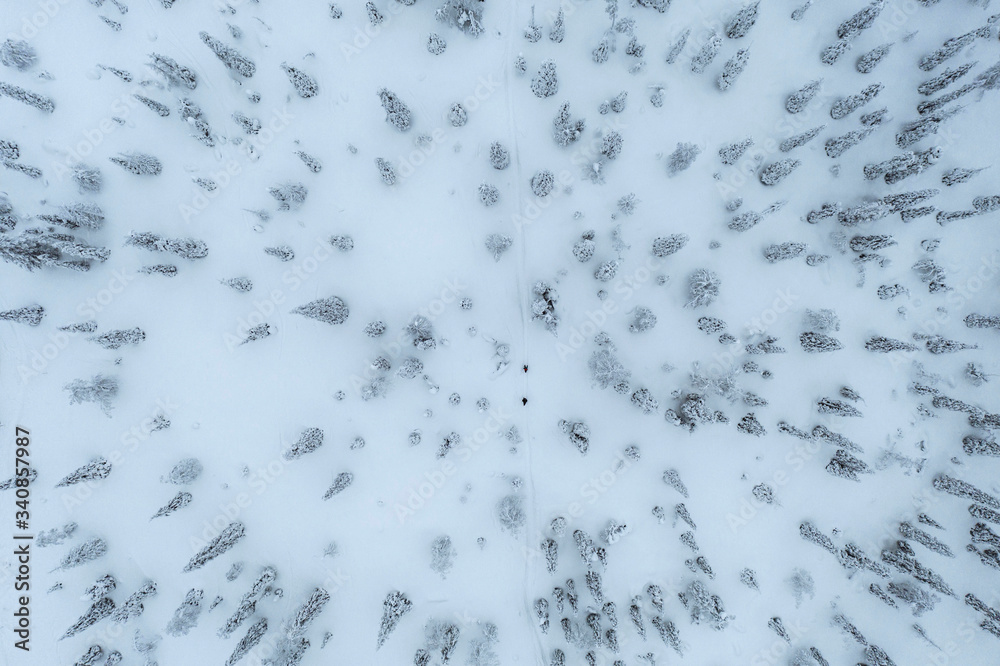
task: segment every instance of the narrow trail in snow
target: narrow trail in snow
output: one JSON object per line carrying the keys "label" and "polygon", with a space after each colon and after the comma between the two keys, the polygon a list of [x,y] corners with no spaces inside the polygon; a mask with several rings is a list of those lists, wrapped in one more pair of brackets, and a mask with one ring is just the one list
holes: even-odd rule
{"label": "narrow trail in snow", "polygon": [[[515,212],[519,214],[514,220],[514,242],[517,254],[516,286],[520,313],[521,342],[522,352],[519,366],[531,366],[528,327],[530,320],[529,281],[527,274],[526,235],[519,213],[524,210],[523,185],[525,181],[520,160],[521,152],[518,145],[518,125],[515,118],[516,110],[511,88],[512,84],[512,71],[520,1],[507,4],[505,47],[502,77],[507,108],[507,118],[513,157],[512,164],[514,171]],[[525,480],[527,495],[525,502],[526,519],[525,524],[525,541],[523,546],[524,568],[522,588],[526,621],[537,651],[537,663],[546,664],[545,652],[539,633],[534,626],[533,595],[533,563],[536,552],[531,541],[538,532],[538,520],[535,498],[535,482],[532,455],[531,400],[529,374],[520,367],[522,396],[528,398],[528,403],[523,405],[522,432],[526,471]]]}

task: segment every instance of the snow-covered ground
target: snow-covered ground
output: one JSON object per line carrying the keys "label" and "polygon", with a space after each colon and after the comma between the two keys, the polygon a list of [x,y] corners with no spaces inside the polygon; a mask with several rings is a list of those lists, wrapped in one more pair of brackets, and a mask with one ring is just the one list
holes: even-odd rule
{"label": "snow-covered ground", "polygon": [[[1000,625],[1000,443],[1000,303],[998,19],[989,0],[854,1],[606,0],[317,2],[154,0],[12,0],[3,6],[0,84],[0,388],[0,496],[0,664],[266,664],[828,664],[996,664]],[[111,160],[124,154],[153,156],[157,174],[135,175]],[[88,190],[78,180],[85,166],[100,170],[101,184]],[[845,50],[831,65],[821,62],[840,30]],[[711,284],[697,301],[690,280],[704,268]],[[108,404],[93,403],[95,377],[104,377]],[[814,81],[813,94],[796,109],[788,98]],[[30,542],[27,581],[14,550]],[[838,155],[835,139],[854,134],[858,144]],[[879,354],[879,335],[907,348]],[[495,142],[510,162],[490,164]],[[767,186],[784,159],[791,172]],[[17,473],[33,479],[18,498]],[[108,574],[115,588],[90,589]],[[29,631],[15,632],[27,606]],[[376,160],[395,172],[387,185]],[[570,122],[554,122],[567,102]]]}

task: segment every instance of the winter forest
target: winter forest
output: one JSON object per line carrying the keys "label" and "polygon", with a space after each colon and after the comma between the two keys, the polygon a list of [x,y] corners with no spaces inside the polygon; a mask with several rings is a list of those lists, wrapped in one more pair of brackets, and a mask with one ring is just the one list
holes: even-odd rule
{"label": "winter forest", "polygon": [[1000,662],[1000,4],[992,0],[6,0],[0,10],[0,664],[7,666],[353,665],[424,666],[986,666]]}

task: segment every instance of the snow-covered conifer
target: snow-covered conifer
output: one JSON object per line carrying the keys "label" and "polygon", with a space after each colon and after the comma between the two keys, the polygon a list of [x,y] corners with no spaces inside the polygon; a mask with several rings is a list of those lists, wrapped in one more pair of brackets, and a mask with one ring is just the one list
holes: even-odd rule
{"label": "snow-covered conifer", "polygon": [[712,303],[718,295],[721,284],[721,280],[715,272],[705,269],[700,269],[691,274],[689,281],[689,299],[685,306],[694,308],[708,305]]}
{"label": "snow-covered conifer", "polygon": [[37,52],[27,41],[9,38],[0,45],[0,64],[22,71],[30,69],[37,62]]}
{"label": "snow-covered conifer", "polygon": [[306,99],[316,96],[318,93],[318,85],[315,79],[296,67],[291,66],[286,63],[282,63],[281,67],[292,84],[299,97]]}
{"label": "snow-covered conifer", "polygon": [[696,55],[692,58],[691,71],[697,74],[702,74],[712,62],[718,53],[722,45],[723,41],[722,37],[717,33],[713,33],[708,39]]}
{"label": "snow-covered conifer", "polygon": [[744,37],[754,25],[757,19],[758,11],[760,2],[758,1],[746,5],[740,9],[727,25],[726,30],[726,35],[731,39],[738,39]]}
{"label": "snow-covered conifer", "polygon": [[205,32],[200,32],[199,36],[203,43],[210,48],[220,61],[230,70],[243,77],[248,78],[252,77],[256,70],[256,66],[254,62],[235,49],[225,44],[216,38]]}
{"label": "snow-covered conifer", "polygon": [[856,64],[856,69],[861,73],[870,73],[889,53],[894,43],[891,42],[880,45],[868,52],[862,55],[858,60]]}
{"label": "snow-covered conifer", "polygon": [[383,603],[383,612],[382,619],[378,634],[377,648],[381,648],[392,632],[394,631],[402,617],[412,609],[412,603],[403,592],[395,591],[388,594]]}
{"label": "snow-covered conifer", "polygon": [[535,96],[541,98],[550,97],[558,92],[559,88],[559,81],[555,63],[551,60],[546,60],[541,65],[536,75],[532,80],[531,85],[531,89]]}
{"label": "snow-covered conifer", "polygon": [[668,162],[667,166],[668,176],[674,176],[690,167],[701,152],[700,147],[695,144],[689,143],[678,143],[676,148],[668,158]]}
{"label": "snow-covered conifer", "polygon": [[724,67],[717,80],[718,88],[723,91],[727,90],[732,86],[742,73],[746,67],[749,61],[749,49],[741,49],[731,58],[725,63]]}
{"label": "snow-covered conifer", "polygon": [[231,522],[219,535],[214,538],[203,548],[191,558],[184,568],[183,572],[189,572],[201,568],[210,561],[234,547],[245,535],[245,526],[239,522]]}
{"label": "snow-covered conifer", "polygon": [[801,163],[799,160],[786,158],[773,163],[764,168],[760,173],[759,179],[762,184],[769,186],[773,186],[779,183],[795,170]]}
{"label": "snow-covered conifer", "polygon": [[108,159],[118,165],[130,173],[137,175],[159,175],[162,171],[162,164],[159,159],[151,155],[137,152],[123,153]]}

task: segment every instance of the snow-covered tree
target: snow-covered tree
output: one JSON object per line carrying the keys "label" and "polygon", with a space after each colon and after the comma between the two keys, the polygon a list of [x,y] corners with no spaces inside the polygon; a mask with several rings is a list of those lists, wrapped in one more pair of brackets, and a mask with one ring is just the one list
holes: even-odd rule
{"label": "snow-covered tree", "polygon": [[167,516],[184,507],[190,504],[193,499],[191,493],[181,491],[177,493],[167,504],[162,507],[153,515],[151,519]]}
{"label": "snow-covered tree", "polygon": [[211,49],[218,59],[231,71],[245,78],[249,78],[253,76],[256,70],[256,66],[254,62],[235,49],[225,44],[216,38],[205,32],[200,32],[199,37],[204,44]]}
{"label": "snow-covered tree", "polygon": [[162,163],[154,156],[147,154],[136,152],[122,153],[117,156],[109,158],[110,161],[118,165],[130,173],[137,175],[159,175],[162,171]]}
{"label": "snow-covered tree", "polygon": [[408,106],[393,92],[385,88],[381,88],[377,93],[383,108],[386,114],[386,122],[398,130],[404,132],[410,129],[412,122],[412,115]]}
{"label": "snow-covered tree", "polygon": [[78,379],[66,385],[64,389],[70,392],[70,404],[74,404],[86,402],[93,402],[99,405],[104,413],[110,416],[110,411],[113,399],[117,396],[119,388],[117,378],[98,374],[89,380]]}
{"label": "snow-covered tree", "polygon": [[918,92],[924,95],[928,96],[939,92],[967,74],[972,68],[978,64],[976,60],[962,65],[953,69],[947,69],[939,75],[921,83],[918,87]]}
{"label": "snow-covered tree", "polygon": [[438,20],[458,28],[473,37],[477,37],[485,31],[482,20],[483,16],[484,4],[481,0],[445,0],[443,4],[436,10],[435,15]]}
{"label": "snow-covered tree", "polygon": [[886,0],[875,0],[846,20],[838,27],[837,34],[838,38],[850,40],[856,38],[860,33],[873,25],[875,21],[886,6]]}
{"label": "snow-covered tree", "polygon": [[730,616],[725,610],[722,600],[716,595],[711,594],[702,582],[698,581],[691,582],[686,590],[678,595],[683,605],[689,612],[691,621],[695,624],[706,623],[714,629],[721,630],[727,626],[730,620]]}
{"label": "snow-covered tree", "polygon": [[354,476],[351,472],[341,472],[335,477],[334,481],[324,494],[322,499],[326,500],[344,491],[353,483]]}
{"label": "snow-covered tree", "polygon": [[312,427],[303,430],[296,442],[283,452],[282,455],[285,460],[293,460],[316,450],[323,444],[324,438],[324,431],[319,428]]}
{"label": "snow-covered tree", "polygon": [[55,108],[55,104],[53,100],[48,97],[5,82],[0,82],[0,95],[6,96],[42,111],[50,113],[54,112]]}
{"label": "snow-covered tree", "polygon": [[306,99],[316,96],[318,93],[318,85],[315,79],[296,67],[291,66],[286,63],[282,63],[281,67],[292,84],[299,97]]}
{"label": "snow-covered tree", "polygon": [[412,319],[405,329],[405,332],[410,336],[412,344],[419,349],[424,350],[432,349],[436,347],[436,342],[434,336],[434,332],[431,321],[419,314]]}
{"label": "snow-covered tree", "polygon": [[95,230],[101,229],[105,221],[105,214],[99,205],[88,203],[76,203],[66,206],[61,206],[59,213],[37,215],[38,219],[71,229],[85,228]]}
{"label": "snow-covered tree", "polygon": [[779,145],[779,149],[783,152],[788,152],[809,142],[825,129],[826,125],[821,125],[783,140]]}
{"label": "snow-covered tree", "polygon": [[838,449],[834,455],[826,466],[826,470],[832,475],[856,481],[859,480],[859,474],[872,472],[871,468],[863,461],[842,449]]}
{"label": "snow-covered tree", "polygon": [[27,41],[9,38],[0,45],[0,64],[22,71],[30,69],[37,61],[37,51]]}
{"label": "snow-covered tree", "polygon": [[731,87],[742,73],[748,64],[749,58],[749,49],[740,49],[735,55],[726,62],[717,80],[717,84],[720,90],[724,91]]}
{"label": "snow-covered tree", "polygon": [[930,71],[934,69],[946,60],[956,55],[966,48],[977,38],[990,38],[992,26],[987,25],[956,37],[950,38],[943,43],[941,47],[921,59],[918,66],[922,71]]}
{"label": "snow-covered tree", "polygon": [[691,29],[685,29],[676,37],[669,47],[664,61],[668,64],[673,64],[677,58],[684,50],[691,33]]}
{"label": "snow-covered tree", "polygon": [[570,115],[568,102],[561,105],[559,110],[553,122],[553,136],[557,144],[561,146],[566,146],[578,140],[582,135],[585,127],[585,123],[584,119],[579,119],[573,120]]}
{"label": "snow-covered tree", "polygon": [[556,43],[561,43],[565,36],[565,11],[560,7],[560,8],[549,33],[549,39]]}
{"label": "snow-covered tree", "polygon": [[330,295],[330,297],[318,299],[294,308],[291,313],[296,314],[325,323],[332,325],[338,325],[343,323],[348,319],[350,311],[346,303],[339,297]]}
{"label": "snow-covered tree", "polygon": [[805,351],[811,353],[830,352],[842,349],[842,344],[837,339],[822,333],[814,332],[805,332],[800,335],[800,344]]}
{"label": "snow-covered tree", "polygon": [[104,556],[107,552],[108,548],[107,542],[101,538],[93,538],[70,550],[67,554],[61,561],[57,569],[62,570],[76,567]]}
{"label": "snow-covered tree", "polygon": [[728,165],[735,164],[744,154],[748,148],[754,145],[754,141],[752,137],[747,138],[737,142],[726,145],[719,149],[720,158],[723,164]]}
{"label": "snow-covered tree", "polygon": [[396,173],[392,163],[380,157],[375,159],[375,163],[381,179],[385,185],[393,185],[396,181]]}
{"label": "snow-covered tree", "polygon": [[101,191],[103,184],[103,177],[101,171],[96,167],[85,164],[78,164],[73,167],[72,179],[77,183],[80,193],[97,193]]}
{"label": "snow-covered tree", "polygon": [[758,1],[750,4],[746,5],[737,12],[727,25],[726,30],[726,35],[731,39],[738,39],[744,37],[754,25],[757,19],[758,11],[760,2]]}
{"label": "snow-covered tree", "polygon": [[489,154],[490,162],[494,169],[501,170],[506,169],[510,164],[510,153],[499,141],[495,141],[490,145]]}
{"label": "snow-covered tree", "polygon": [[519,495],[511,494],[502,498],[496,505],[496,511],[497,517],[504,529],[514,534],[518,533],[524,525],[527,517],[523,504],[523,498]]}
{"label": "snow-covered tree", "polygon": [[487,207],[495,205],[499,202],[500,196],[499,188],[489,183],[484,182],[480,184],[477,191],[480,202]]}
{"label": "snow-covered tree", "polygon": [[692,58],[691,71],[697,74],[700,74],[705,71],[715,58],[721,48],[723,41],[722,37],[717,33],[713,33],[708,39],[696,55]]}
{"label": "snow-covered tree", "polygon": [[692,143],[678,143],[676,148],[668,158],[667,170],[668,176],[672,177],[685,170],[690,167],[701,152],[700,147]]}
{"label": "snow-covered tree", "polygon": [[278,210],[287,211],[299,208],[305,200],[308,194],[308,190],[304,184],[300,182],[287,182],[268,188],[268,192],[279,204]]}
{"label": "snow-covered tree", "polygon": [[623,141],[622,135],[616,131],[610,131],[602,137],[601,154],[610,160],[616,159],[621,152]]}
{"label": "snow-covered tree", "polygon": [[490,234],[485,241],[486,248],[492,255],[495,261],[499,261],[502,255],[512,246],[513,240],[511,237],[503,234]]}
{"label": "snow-covered tree", "polygon": [[185,458],[172,467],[169,473],[166,477],[161,477],[161,481],[178,485],[187,485],[193,483],[202,473],[203,467],[199,460],[195,458]]}
{"label": "snow-covered tree", "polygon": [[765,435],[766,431],[753,412],[751,412],[743,416],[737,424],[737,430],[745,434],[752,435],[758,437]]}
{"label": "snow-covered tree", "polygon": [[95,601],[87,611],[71,626],[64,633],[61,638],[63,639],[72,637],[107,617],[115,610],[115,602],[109,597],[105,596]]}
{"label": "snow-covered tree", "polygon": [[152,69],[164,77],[170,86],[182,87],[193,91],[197,86],[197,77],[194,71],[178,63],[173,59],[167,56],[155,53],[148,54],[150,59],[149,65]]}
{"label": "snow-covered tree", "polygon": [[431,545],[431,568],[443,578],[445,578],[452,568],[455,555],[457,554],[452,544],[451,538],[445,534],[436,538]]}
{"label": "snow-covered tree", "polygon": [[801,165],[801,161],[794,159],[786,158],[773,163],[764,168],[760,173],[759,178],[760,182],[767,186],[773,186],[779,183]]}
{"label": "snow-covered tree", "polygon": [[535,96],[539,98],[546,98],[555,95],[559,89],[559,81],[555,63],[551,60],[546,60],[541,65],[536,75],[532,80],[531,85],[531,89]]}
{"label": "snow-covered tree", "polygon": [[191,558],[184,568],[183,572],[189,572],[201,568],[210,561],[234,547],[245,535],[245,526],[239,522],[231,522],[219,535],[214,538],[203,548]]}
{"label": "snow-covered tree", "polygon": [[945,121],[961,111],[962,106],[947,110],[941,110],[925,114],[915,121],[904,124],[901,130],[896,134],[895,141],[897,146],[901,149],[905,149],[924,138],[938,133],[941,126]]}
{"label": "snow-covered tree", "polygon": [[877,97],[884,88],[884,84],[876,83],[867,87],[857,94],[850,95],[837,101],[831,108],[830,116],[834,119],[841,119],[852,113],[859,108]]}
{"label": "snow-covered tree", "polygon": [[111,616],[111,620],[116,623],[123,624],[134,618],[141,616],[144,611],[143,601],[148,597],[157,595],[157,587],[154,581],[146,581],[139,589],[128,597],[122,604],[117,607]]}
{"label": "snow-covered tree", "polygon": [[636,308],[633,315],[633,319],[629,326],[629,330],[634,333],[644,332],[651,329],[656,325],[657,318],[650,308],[640,306]]}
{"label": "snow-covered tree", "polygon": [[589,360],[588,364],[592,377],[602,389],[615,386],[620,383],[628,383],[631,374],[610,350],[605,348],[594,352]]}
{"label": "snow-covered tree", "polygon": [[766,247],[764,251],[764,257],[770,263],[774,263],[781,261],[799,257],[806,252],[807,246],[802,243],[789,241],[778,244],[772,244]]}
{"label": "snow-covered tree", "polygon": [[[259,119],[248,116],[238,111],[232,114],[232,118],[247,135],[255,136],[259,134],[263,126]],[[201,118],[200,108],[196,111],[191,105],[185,105],[185,110],[191,118]]]}
{"label": "snow-covered tree", "polygon": [[560,319],[556,313],[556,304],[558,296],[555,290],[549,284],[542,282],[536,282],[532,289],[533,299],[531,307],[532,313],[532,320],[539,320],[543,322],[547,330],[555,334]]}
{"label": "snow-covered tree", "polygon": [[858,60],[856,64],[856,69],[861,73],[869,73],[890,53],[893,43],[889,42],[880,45],[868,52],[862,55]]}
{"label": "snow-covered tree", "polygon": [[695,308],[708,305],[712,303],[718,295],[721,284],[721,280],[715,272],[705,269],[700,269],[691,274],[689,281],[689,299],[685,306]]}
{"label": "snow-covered tree", "polygon": [[161,117],[168,117],[170,114],[170,109],[166,105],[145,96],[137,94],[133,94],[133,98],[135,99]]}
{"label": "snow-covered tree", "polygon": [[794,93],[791,94],[786,100],[785,108],[790,113],[794,114],[803,111],[816,96],[819,92],[822,85],[822,79],[818,79],[810,82]]}
{"label": "snow-covered tree", "polygon": [[851,40],[847,39],[840,39],[826,48],[821,53],[821,62],[826,65],[831,66],[837,62],[841,56],[852,48]]}
{"label": "snow-covered tree", "polygon": [[448,117],[449,121],[453,127],[460,127],[465,125],[468,120],[468,113],[464,106],[460,103],[453,103],[449,110]]}
{"label": "snow-covered tree", "polygon": [[85,482],[100,480],[108,477],[112,470],[112,465],[104,456],[93,460],[82,466],[62,479],[55,487],[63,487]]}
{"label": "snow-covered tree", "polygon": [[383,603],[383,612],[382,619],[378,634],[377,648],[381,648],[390,635],[398,625],[401,618],[412,609],[412,603],[403,592],[395,591],[388,594]]}
{"label": "snow-covered tree", "polygon": [[4,311],[0,311],[0,320],[26,324],[30,326],[38,326],[41,322],[45,314],[45,310],[41,305],[35,305],[27,306]]}

